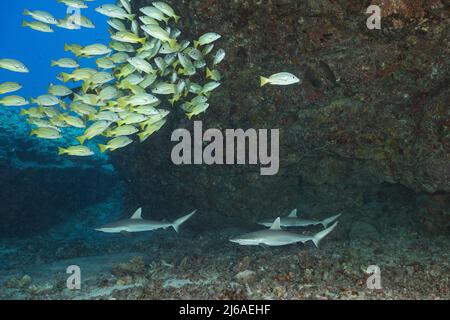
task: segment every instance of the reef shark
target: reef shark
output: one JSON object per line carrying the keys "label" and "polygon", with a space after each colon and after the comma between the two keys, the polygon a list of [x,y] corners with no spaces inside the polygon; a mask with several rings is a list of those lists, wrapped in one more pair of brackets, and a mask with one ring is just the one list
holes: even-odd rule
{"label": "reef shark", "polygon": [[177,233],[180,226],[195,214],[197,210],[195,210],[189,214],[178,219],[173,222],[164,221],[160,221],[144,220],[142,217],[142,208],[139,208],[130,218],[107,224],[94,230],[109,233],[128,233],[150,231],[158,229],[166,229],[172,227]]}
{"label": "reef shark", "polygon": [[[295,209],[286,217],[280,217],[280,225],[283,227],[302,227],[319,225],[321,224],[325,229],[330,224],[340,217],[343,213],[336,215],[332,216],[323,220],[316,220],[304,219],[298,218],[297,209]],[[267,219],[257,223],[259,224],[268,227],[272,226],[273,222],[273,219]]]}
{"label": "reef shark", "polygon": [[335,222],[332,226],[321,231],[313,235],[309,236],[288,232],[281,229],[281,219],[279,216],[273,223],[270,229],[248,233],[231,239],[229,241],[243,245],[282,246],[300,242],[304,243],[308,241],[313,241],[313,242],[317,248],[320,241],[326,236],[337,226],[338,222]]}

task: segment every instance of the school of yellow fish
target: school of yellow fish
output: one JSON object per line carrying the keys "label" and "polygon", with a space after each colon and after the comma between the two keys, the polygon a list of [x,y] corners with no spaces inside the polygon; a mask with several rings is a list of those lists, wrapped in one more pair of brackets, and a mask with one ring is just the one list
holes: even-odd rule
{"label": "school of yellow fish", "polygon": [[[219,49],[213,53],[215,42],[222,37],[215,33],[207,33],[192,42],[180,39],[182,33],[176,26],[180,18],[170,6],[163,2],[154,2],[149,6],[140,8],[138,16],[132,13],[130,0],[121,0],[116,4],[105,4],[94,9],[109,18],[111,41],[108,45],[97,43],[85,46],[74,44],[66,44],[64,50],[73,54],[74,58],[65,57],[51,62],[51,66],[66,69],[57,78],[61,83],[50,85],[46,94],[28,100],[20,96],[10,95],[0,99],[0,105],[19,107],[34,104],[31,108],[21,110],[21,114],[34,127],[30,135],[45,139],[59,139],[63,137],[62,128],[69,127],[84,129],[84,133],[76,139],[78,143],[58,150],[60,155],[91,156],[95,153],[84,142],[101,136],[106,137],[106,143],[98,145],[101,152],[118,150],[131,144],[135,135],[142,142],[163,127],[172,108],[181,108],[189,119],[206,111],[209,106],[208,100],[212,92],[220,86],[221,74],[216,68],[225,58],[225,50]],[[22,25],[41,32],[53,32],[52,25],[66,29],[95,28],[91,20],[81,15],[69,16],[59,20],[46,11],[30,11],[25,9],[24,14],[33,18],[31,22],[24,21]],[[0,68],[16,72],[30,72],[24,64],[14,59],[0,59]],[[0,83],[0,94],[12,93],[21,89],[21,85],[13,82]],[[57,0],[70,7],[81,9],[87,8],[86,0]],[[82,60],[95,58],[97,69],[81,67]],[[73,83],[73,88],[68,88],[67,83]]]}

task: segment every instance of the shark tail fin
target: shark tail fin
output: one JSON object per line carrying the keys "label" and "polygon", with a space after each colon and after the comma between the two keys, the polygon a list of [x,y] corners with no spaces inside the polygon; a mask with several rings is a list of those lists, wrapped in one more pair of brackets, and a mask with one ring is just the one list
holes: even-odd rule
{"label": "shark tail fin", "polygon": [[333,231],[336,226],[337,226],[338,222],[335,222],[332,226],[319,232],[312,237],[312,241],[313,241],[316,247],[318,247],[321,240],[326,236],[332,231]]}
{"label": "shark tail fin", "polygon": [[172,227],[174,228],[177,233],[178,231],[180,226],[195,214],[197,210],[195,210],[189,214],[178,219],[173,222]]}
{"label": "shark tail fin", "polygon": [[321,225],[322,224],[324,228],[327,228],[329,224],[330,224],[339,218],[342,214],[341,212],[340,214],[332,216],[321,221]]}

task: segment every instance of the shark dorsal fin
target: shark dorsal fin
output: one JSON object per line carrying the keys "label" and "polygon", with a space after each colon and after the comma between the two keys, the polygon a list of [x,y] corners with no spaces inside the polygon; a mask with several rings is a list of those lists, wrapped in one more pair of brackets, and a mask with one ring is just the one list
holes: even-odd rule
{"label": "shark dorsal fin", "polygon": [[274,222],[270,228],[270,230],[281,230],[281,220],[279,216]]}
{"label": "shark dorsal fin", "polygon": [[135,213],[132,215],[131,219],[142,219],[142,208],[138,208],[140,209],[137,209]]}
{"label": "shark dorsal fin", "polygon": [[295,210],[292,210],[290,214],[287,216],[290,218],[297,218],[297,209],[293,209]]}

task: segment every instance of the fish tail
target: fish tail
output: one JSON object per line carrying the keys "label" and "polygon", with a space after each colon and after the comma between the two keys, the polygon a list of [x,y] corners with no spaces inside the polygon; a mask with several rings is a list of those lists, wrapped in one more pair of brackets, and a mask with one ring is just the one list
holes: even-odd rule
{"label": "fish tail", "polygon": [[131,21],[133,21],[135,19],[136,15],[134,14],[130,14],[126,17]]}
{"label": "fish tail", "polygon": [[64,44],[64,51],[66,52],[72,49],[70,47],[68,44]]}
{"label": "fish tail", "polygon": [[316,247],[318,247],[321,240],[331,232],[337,226],[338,222],[335,222],[332,226],[319,232],[313,236],[311,240],[313,241]]}
{"label": "fish tail", "polygon": [[194,210],[189,214],[178,219],[173,222],[172,227],[176,230],[174,231],[178,232],[180,226],[193,216],[196,212],[198,210]]}
{"label": "fish tail", "polygon": [[51,67],[53,67],[57,65],[56,61],[52,60],[51,61]]}
{"label": "fish tail", "polygon": [[22,23],[22,27],[24,27],[28,26],[28,25],[27,21],[23,20]]}
{"label": "fish tail", "polygon": [[86,136],[82,135],[83,136],[76,137],[76,140],[82,145],[83,145],[86,139]]}
{"label": "fish tail", "polygon": [[36,131],[34,130],[33,129],[30,133],[30,136],[36,135]]}
{"label": "fish tail", "polygon": [[66,83],[69,81],[70,81],[71,77],[69,74],[62,72],[61,75],[63,79],[63,82]]}
{"label": "fish tail", "polygon": [[187,113],[187,116],[190,121],[191,119],[194,115],[193,113],[192,113]]}
{"label": "fish tail", "polygon": [[100,144],[97,146],[99,146],[101,153],[107,152],[105,151],[109,148],[108,147],[107,145]]}
{"label": "fish tail", "polygon": [[138,40],[139,44],[140,42],[143,46],[146,42],[147,38],[145,37],[141,38],[139,38]]}
{"label": "fish tail", "polygon": [[28,114],[28,111],[22,108],[20,112],[20,115],[23,116],[24,116]]}
{"label": "fish tail", "polygon": [[206,69],[206,78],[211,78],[212,76],[212,72],[209,68],[208,66]]}
{"label": "fish tail", "polygon": [[58,155],[62,155],[68,153],[68,150],[61,147],[58,147]]}
{"label": "fish tail", "polygon": [[25,8],[23,12],[23,15],[29,15],[32,13],[27,9]]}
{"label": "fish tail", "polygon": [[260,79],[260,87],[262,87],[271,81],[267,78],[261,76]]}
{"label": "fish tail", "polygon": [[199,42],[194,40],[194,47],[197,48],[199,48],[197,47],[201,44]]}
{"label": "fish tail", "polygon": [[174,14],[174,18],[173,16],[175,23],[178,23],[181,18],[181,16],[175,15]]}
{"label": "fish tail", "polygon": [[88,90],[89,88],[89,84],[86,80],[85,82],[83,82],[82,86],[82,90],[85,94]]}
{"label": "fish tail", "polygon": [[136,135],[138,136],[141,143],[145,141],[147,138],[147,134],[144,132],[142,132]]}
{"label": "fish tail", "polygon": [[177,40],[175,39],[169,39],[168,42],[171,48],[175,48],[176,44],[177,44]]}

